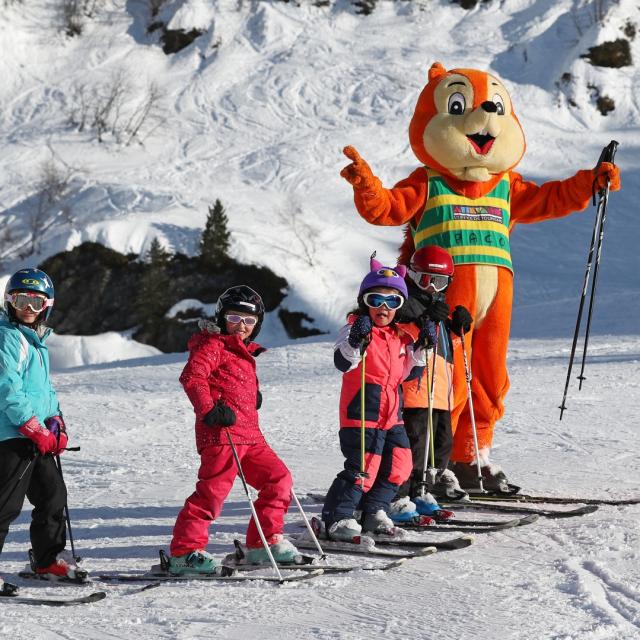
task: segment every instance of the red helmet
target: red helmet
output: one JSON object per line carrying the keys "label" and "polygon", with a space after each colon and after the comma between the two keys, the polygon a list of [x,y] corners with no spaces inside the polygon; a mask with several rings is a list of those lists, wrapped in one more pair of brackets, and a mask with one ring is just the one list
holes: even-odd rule
{"label": "red helmet", "polygon": [[454,268],[453,260],[447,250],[435,245],[428,245],[414,252],[410,261],[410,267],[412,271],[420,273],[427,273],[440,275],[453,276]]}

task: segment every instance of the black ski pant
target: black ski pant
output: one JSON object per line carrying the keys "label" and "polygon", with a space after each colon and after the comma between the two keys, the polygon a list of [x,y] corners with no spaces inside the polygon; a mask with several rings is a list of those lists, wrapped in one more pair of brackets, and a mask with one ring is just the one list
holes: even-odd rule
{"label": "black ski pant", "polygon": [[[412,452],[413,470],[410,478],[398,488],[397,498],[402,498],[407,496],[414,497],[420,495],[420,484],[422,480],[424,459],[428,428],[428,408],[404,408],[403,413],[405,427],[410,443]],[[446,469],[452,449],[453,441],[450,412],[448,410],[434,409],[432,418],[433,422],[435,465],[436,469]],[[430,463],[430,453],[427,461]]]}
{"label": "black ski pant", "polygon": [[30,537],[36,565],[44,568],[54,562],[57,554],[66,547],[66,523],[64,510],[67,500],[66,487],[52,455],[41,456],[31,441],[25,438],[19,438],[0,441],[0,553],[11,524],[21,512],[25,496],[33,506]]}

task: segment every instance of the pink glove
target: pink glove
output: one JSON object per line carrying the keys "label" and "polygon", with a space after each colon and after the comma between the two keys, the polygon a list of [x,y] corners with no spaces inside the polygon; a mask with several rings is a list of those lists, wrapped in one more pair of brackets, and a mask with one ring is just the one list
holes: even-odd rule
{"label": "pink glove", "polygon": [[50,432],[57,438],[58,445],[56,451],[52,452],[57,456],[60,455],[66,448],[68,441],[66,426],[62,417],[60,416],[53,416],[45,420],[45,425]]}
{"label": "pink glove", "polygon": [[58,448],[58,440],[54,434],[40,424],[35,415],[22,425],[18,430],[21,434],[32,440],[42,455],[49,453],[54,453]]}

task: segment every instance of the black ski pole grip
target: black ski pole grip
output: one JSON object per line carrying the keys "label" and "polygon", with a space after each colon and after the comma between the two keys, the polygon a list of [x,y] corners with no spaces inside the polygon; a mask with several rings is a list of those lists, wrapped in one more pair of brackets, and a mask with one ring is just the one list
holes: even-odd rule
{"label": "black ski pole grip", "polygon": [[[611,140],[609,144],[603,148],[597,163],[595,170],[599,168],[602,162],[614,163],[615,159],[615,155],[619,144],[616,140]],[[592,190],[593,203],[595,207],[596,201],[596,191],[595,186],[596,182],[594,178]],[[600,195],[603,195],[604,189],[599,191]]]}

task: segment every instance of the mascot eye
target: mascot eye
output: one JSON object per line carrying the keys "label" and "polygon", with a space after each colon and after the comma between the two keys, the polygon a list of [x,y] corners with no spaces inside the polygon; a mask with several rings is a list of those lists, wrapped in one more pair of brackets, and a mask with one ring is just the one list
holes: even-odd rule
{"label": "mascot eye", "polygon": [[497,115],[504,115],[505,111],[504,102],[502,98],[499,94],[495,94],[493,97],[493,101],[497,108]]}
{"label": "mascot eye", "polygon": [[466,101],[464,95],[458,92],[456,92],[450,96],[448,103],[448,113],[454,115],[460,115],[464,114],[466,106]]}

